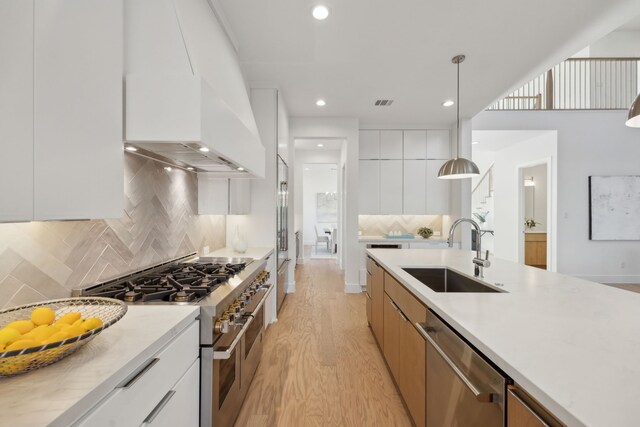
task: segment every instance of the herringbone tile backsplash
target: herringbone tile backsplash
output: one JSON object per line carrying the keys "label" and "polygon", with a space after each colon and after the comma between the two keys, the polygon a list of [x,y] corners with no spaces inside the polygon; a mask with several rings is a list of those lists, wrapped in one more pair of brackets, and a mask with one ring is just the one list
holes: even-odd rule
{"label": "herringbone tile backsplash", "polygon": [[398,230],[405,234],[416,234],[419,227],[429,227],[435,232],[442,232],[442,216],[438,215],[359,215],[359,229],[363,236],[378,236],[387,234],[392,231]]}
{"label": "herringbone tile backsplash", "polygon": [[125,207],[121,219],[107,220],[0,224],[0,306],[5,307],[70,296],[72,289],[107,280],[184,255],[201,250],[205,245],[214,250],[225,246],[225,216],[197,215],[197,175],[176,169],[166,172],[161,164],[135,155],[125,154]]}

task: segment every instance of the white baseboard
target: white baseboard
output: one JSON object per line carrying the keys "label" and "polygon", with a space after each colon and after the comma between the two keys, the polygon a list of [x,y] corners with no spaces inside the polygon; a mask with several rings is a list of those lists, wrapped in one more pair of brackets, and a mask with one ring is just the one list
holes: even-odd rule
{"label": "white baseboard", "polygon": [[286,288],[285,293],[289,294],[290,293],[295,293],[295,289],[296,285],[295,281],[288,283]]}
{"label": "white baseboard", "polygon": [[362,287],[360,284],[354,283],[356,284],[350,283],[352,284],[348,283],[345,282],[344,292],[347,293],[361,293],[362,291]]}
{"label": "white baseboard", "polygon": [[303,258],[299,258],[296,260],[296,264],[301,265],[299,264],[303,264],[305,263],[305,259]]}
{"label": "white baseboard", "polygon": [[586,275],[574,275],[570,275],[582,279],[599,283],[614,284],[640,284],[640,275],[610,275],[606,276]]}

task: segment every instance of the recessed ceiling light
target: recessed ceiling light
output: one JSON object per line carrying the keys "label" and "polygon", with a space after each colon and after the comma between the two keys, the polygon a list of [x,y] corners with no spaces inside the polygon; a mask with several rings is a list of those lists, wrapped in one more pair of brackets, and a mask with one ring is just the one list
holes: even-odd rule
{"label": "recessed ceiling light", "polygon": [[243,171],[246,169],[242,167],[237,167],[237,170],[239,171]]}
{"label": "recessed ceiling light", "polygon": [[445,107],[449,107],[453,105],[454,105],[454,101],[452,100],[447,100],[442,103],[442,105]]}
{"label": "recessed ceiling light", "polygon": [[477,141],[472,141],[472,145],[476,145],[480,143]]}
{"label": "recessed ceiling light", "polygon": [[186,168],[187,170],[192,171],[194,170],[194,168],[189,166],[189,167]]}
{"label": "recessed ceiling light", "polygon": [[320,99],[316,101],[316,105],[321,107],[326,105],[326,102],[322,99]]}
{"label": "recessed ceiling light", "polygon": [[313,17],[317,20],[322,20],[326,19],[329,15],[329,10],[326,6],[322,5],[317,5],[312,9],[312,13]]}
{"label": "recessed ceiling light", "polygon": [[204,152],[208,152],[210,151],[209,148],[205,147],[201,147],[200,146],[199,151]]}
{"label": "recessed ceiling light", "polygon": [[172,167],[166,166],[168,167],[164,167],[164,170],[168,172],[172,171]]}
{"label": "recessed ceiling light", "polygon": [[134,152],[138,151],[138,149],[132,146],[127,146],[126,145],[125,150],[130,152]]}
{"label": "recessed ceiling light", "polygon": [[319,143],[318,142],[317,147],[318,147],[322,148],[324,145],[325,144]]}

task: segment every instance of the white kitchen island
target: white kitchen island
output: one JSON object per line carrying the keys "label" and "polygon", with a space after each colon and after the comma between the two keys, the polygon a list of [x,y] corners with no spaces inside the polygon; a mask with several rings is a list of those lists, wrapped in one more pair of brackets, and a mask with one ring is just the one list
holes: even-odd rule
{"label": "white kitchen island", "polygon": [[637,426],[640,419],[638,396],[640,375],[640,294],[619,289],[498,259],[492,259],[492,266],[484,270],[484,282],[507,292],[504,293],[436,293],[404,271],[402,267],[445,267],[472,277],[474,252],[458,250],[404,250],[370,249],[367,253],[412,293],[562,421],[571,426]]}

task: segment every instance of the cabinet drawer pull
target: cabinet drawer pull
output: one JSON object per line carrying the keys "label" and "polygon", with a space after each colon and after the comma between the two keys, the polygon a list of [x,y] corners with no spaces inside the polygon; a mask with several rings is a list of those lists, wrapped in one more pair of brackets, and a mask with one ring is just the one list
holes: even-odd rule
{"label": "cabinet drawer pull", "polygon": [[157,416],[161,411],[167,404],[177,391],[171,389],[162,399],[158,404],[152,411],[145,419],[143,423],[148,424],[152,423]]}
{"label": "cabinet drawer pull", "polygon": [[400,311],[398,306],[391,300],[390,301],[389,299],[390,303],[395,311]]}
{"label": "cabinet drawer pull", "polygon": [[401,310],[398,310],[398,313],[403,320],[404,322],[408,321],[408,319],[403,313]]}
{"label": "cabinet drawer pull", "polygon": [[538,413],[532,408],[522,399],[519,397],[517,393],[513,390],[509,389],[508,393],[512,395],[514,399],[515,399],[525,408],[537,419],[543,427],[550,427],[550,425],[538,415]]}
{"label": "cabinet drawer pull", "polygon": [[157,363],[161,360],[158,358],[154,358],[144,367],[129,380],[127,381],[122,385],[118,386],[118,388],[128,389],[134,385],[139,379]]}

